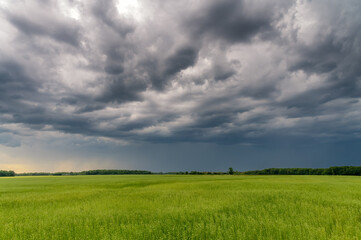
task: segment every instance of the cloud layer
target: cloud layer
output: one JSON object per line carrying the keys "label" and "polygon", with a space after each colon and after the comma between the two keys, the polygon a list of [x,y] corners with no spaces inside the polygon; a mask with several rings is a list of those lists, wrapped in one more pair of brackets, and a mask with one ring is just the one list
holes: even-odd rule
{"label": "cloud layer", "polygon": [[159,143],[188,142],[208,142],[220,144],[262,144],[275,136],[319,139],[319,141],[335,141],[360,138],[361,130],[361,15],[361,3],[353,0],[338,1],[334,0],[296,1],[281,0],[259,1],[250,0],[158,1],[138,0],[118,1],[42,0],[22,1],[0,1],[0,144],[19,147],[21,139],[38,134],[72,134],[126,143],[137,142]]}

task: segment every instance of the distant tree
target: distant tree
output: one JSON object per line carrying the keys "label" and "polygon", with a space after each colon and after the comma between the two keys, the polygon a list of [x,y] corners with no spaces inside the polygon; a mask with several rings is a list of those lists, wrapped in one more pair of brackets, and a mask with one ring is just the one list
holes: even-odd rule
{"label": "distant tree", "polygon": [[11,170],[9,171],[4,170],[0,170],[0,176],[8,177],[11,176],[15,176],[15,172]]}
{"label": "distant tree", "polygon": [[111,170],[103,169],[96,169],[98,170],[93,170],[83,171],[78,174],[83,175],[116,175],[133,174],[152,174],[152,172],[143,170],[115,170],[109,169]]}
{"label": "distant tree", "polygon": [[260,170],[250,171],[243,172],[242,174],[251,175],[348,175],[361,176],[361,167],[359,166],[338,166],[336,167],[331,167],[323,169],[324,168],[318,168],[314,169],[310,168],[273,168]]}
{"label": "distant tree", "polygon": [[228,173],[228,174],[233,175],[234,173],[234,171],[232,167],[230,167]]}

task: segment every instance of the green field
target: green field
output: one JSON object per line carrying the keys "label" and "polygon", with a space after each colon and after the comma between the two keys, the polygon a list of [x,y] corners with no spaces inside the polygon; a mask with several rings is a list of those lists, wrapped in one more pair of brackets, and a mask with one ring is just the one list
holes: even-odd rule
{"label": "green field", "polygon": [[26,177],[0,178],[0,239],[155,239],[361,239],[361,177],[333,176],[213,176],[141,175],[121,176],[92,176]]}

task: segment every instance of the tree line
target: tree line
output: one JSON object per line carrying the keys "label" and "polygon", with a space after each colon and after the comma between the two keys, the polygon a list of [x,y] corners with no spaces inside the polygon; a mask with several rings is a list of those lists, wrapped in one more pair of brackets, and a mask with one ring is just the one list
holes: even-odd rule
{"label": "tree line", "polygon": [[80,175],[116,175],[133,174],[152,174],[152,172],[151,171],[141,170],[108,170],[103,169],[99,170],[91,170],[79,172],[82,174]]}
{"label": "tree line", "polygon": [[53,173],[47,172],[39,172],[23,173],[19,173],[15,175],[18,176],[57,176],[76,175],[117,175],[136,174],[152,174],[152,172],[151,171],[141,170],[118,170],[112,169],[108,170],[104,169],[98,169],[96,170],[90,170],[78,172],[57,172]]}
{"label": "tree line", "polygon": [[319,168],[270,168],[261,170],[249,171],[244,172],[241,174],[250,175],[347,175],[360,176],[361,174],[361,167],[359,166],[337,166],[339,167]]}
{"label": "tree line", "polygon": [[238,171],[234,171],[232,167],[226,172],[210,172],[204,171],[205,172],[198,171],[174,172],[170,172],[167,174],[188,175],[227,175],[225,174],[232,175],[342,175],[361,176],[361,166],[335,166],[337,167],[321,168],[271,168],[260,170],[246,171],[242,172]]}
{"label": "tree line", "polygon": [[231,168],[225,172],[199,171],[186,171],[170,172],[162,173],[164,172],[154,173],[150,171],[142,170],[125,170],[109,169],[111,170],[103,169],[92,170],[77,172],[57,172],[53,173],[47,172],[17,173],[10,171],[0,170],[0,176],[54,176],[77,175],[109,175],[144,174],[166,174],[189,175],[346,175],[361,176],[361,166],[338,166],[340,167],[318,168],[270,168],[261,170],[245,171],[246,172],[235,171]]}
{"label": "tree line", "polygon": [[167,174],[187,175],[225,175],[230,174],[228,175],[239,174],[237,175],[241,174],[241,172],[235,171],[230,167],[228,171],[226,172],[221,172],[203,171],[189,171],[181,172],[183,171],[175,172],[168,172]]}
{"label": "tree line", "polygon": [[167,174],[185,175],[224,175],[228,173],[226,172],[218,172],[202,171],[204,172],[200,171],[180,171],[178,172],[168,172]]}
{"label": "tree line", "polygon": [[7,177],[11,176],[15,176],[15,172],[10,170],[11,171],[1,170],[0,171],[0,176]]}

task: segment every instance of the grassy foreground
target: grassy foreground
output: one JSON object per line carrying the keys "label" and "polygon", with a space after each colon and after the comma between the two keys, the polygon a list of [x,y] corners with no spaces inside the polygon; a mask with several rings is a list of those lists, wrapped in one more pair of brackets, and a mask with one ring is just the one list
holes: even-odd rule
{"label": "grassy foreground", "polygon": [[30,177],[0,178],[0,239],[153,239],[319,239],[361,239],[361,177],[331,176],[152,176],[88,176]]}

